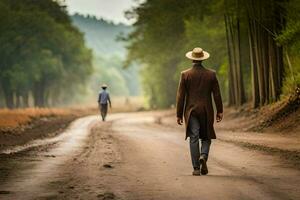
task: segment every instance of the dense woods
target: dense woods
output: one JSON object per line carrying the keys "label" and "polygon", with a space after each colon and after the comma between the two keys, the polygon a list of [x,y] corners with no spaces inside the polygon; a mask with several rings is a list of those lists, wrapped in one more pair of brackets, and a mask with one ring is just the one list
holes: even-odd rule
{"label": "dense woods", "polygon": [[[40,107],[53,106],[76,102],[85,98],[94,99],[101,83],[105,82],[109,85],[112,94],[120,96],[140,95],[138,74],[140,73],[144,92],[151,108],[164,108],[174,105],[180,71],[189,68],[192,64],[184,56],[186,52],[199,45],[212,55],[203,65],[217,71],[223,98],[229,105],[238,107],[249,102],[256,108],[292,95],[300,84],[300,60],[299,56],[300,46],[300,5],[298,0],[185,0],[147,0],[135,8],[126,12],[126,17],[137,19],[132,27],[121,24],[116,24],[90,16],[76,15],[69,17],[62,1],[44,0],[0,0],[0,107],[15,108],[33,106]],[[116,41],[117,37],[124,42]]]}
{"label": "dense woods", "polygon": [[57,105],[57,104],[74,101],[74,96],[83,85],[92,72],[92,55],[91,51],[85,47],[83,36],[78,29],[73,26],[64,6],[62,6],[55,1],[49,0],[0,0],[0,53],[1,57],[0,62],[0,105],[11,108],[32,106],[31,101],[34,106],[40,107]]}
{"label": "dense woods", "polygon": [[191,66],[184,56],[185,52],[199,46],[211,53],[211,57],[204,65],[217,70],[221,86],[223,96],[230,106],[240,106],[246,102],[252,102],[253,107],[258,107],[279,100],[281,96],[289,96],[294,92],[300,81],[299,75],[300,71],[299,60],[299,20],[299,3],[295,0],[286,1],[272,0],[188,0],[184,1],[176,0],[148,0],[139,6],[127,12],[127,16],[135,18],[134,31],[126,38],[131,44],[127,46],[129,51],[127,62],[137,62],[142,65],[144,86],[146,94],[152,107],[167,107],[175,103],[175,95],[180,71]]}
{"label": "dense woods", "polygon": [[[252,90],[253,106],[256,107],[278,100],[280,96],[284,74],[283,57],[283,46],[279,44],[276,44],[276,37],[281,33],[285,26],[285,18],[286,8],[277,1],[271,0],[267,1],[225,1],[225,23],[227,35],[230,68],[229,72],[230,76],[228,77],[230,82],[229,105],[240,105],[244,103],[245,99],[243,79],[243,75],[241,67],[248,64],[249,61],[243,62],[241,54],[241,47],[249,49],[247,53],[250,61],[252,82],[251,80]],[[243,34],[243,29],[247,29],[246,34]]]}

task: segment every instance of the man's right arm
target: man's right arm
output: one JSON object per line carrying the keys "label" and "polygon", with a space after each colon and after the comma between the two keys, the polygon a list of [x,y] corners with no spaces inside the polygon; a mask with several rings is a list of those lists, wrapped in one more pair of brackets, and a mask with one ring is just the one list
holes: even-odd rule
{"label": "man's right arm", "polygon": [[110,95],[108,93],[108,101],[111,109],[112,106],[111,103]]}
{"label": "man's right arm", "polygon": [[182,72],[178,88],[177,95],[177,102],[176,106],[177,112],[177,123],[180,125],[182,125],[183,121],[183,114],[185,101],[186,93],[185,82],[184,78],[184,74]]}

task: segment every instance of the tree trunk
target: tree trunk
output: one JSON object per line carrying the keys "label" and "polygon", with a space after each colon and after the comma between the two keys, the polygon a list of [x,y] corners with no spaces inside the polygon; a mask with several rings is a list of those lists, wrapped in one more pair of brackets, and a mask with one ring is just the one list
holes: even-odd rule
{"label": "tree trunk", "polygon": [[10,86],[10,84],[9,80],[2,80],[2,86],[5,102],[7,108],[11,109],[15,108],[14,99],[13,92]]}
{"label": "tree trunk", "polygon": [[45,105],[45,91],[43,81],[41,81],[34,84],[34,92],[33,90],[34,98],[34,106],[37,107],[44,107]]}
{"label": "tree trunk", "polygon": [[24,94],[22,96],[23,101],[23,105],[25,108],[29,107],[29,92],[28,91],[24,92]]}
{"label": "tree trunk", "polygon": [[16,101],[16,105],[15,106],[16,108],[20,108],[21,106],[21,96],[19,91],[17,89],[16,95],[15,93]]}
{"label": "tree trunk", "polygon": [[232,42],[230,38],[229,29],[229,21],[228,16],[224,15],[225,25],[227,41],[227,49],[229,62],[228,65],[228,83],[229,100],[228,105],[231,106],[235,105],[236,101],[235,103],[234,82],[233,72],[232,68],[234,64],[233,62],[233,58],[232,54],[231,45],[230,45]]}
{"label": "tree trunk", "polygon": [[0,108],[5,108],[5,104],[4,95],[3,88],[1,82],[0,83]]}
{"label": "tree trunk", "polygon": [[248,19],[249,22],[247,23],[249,24],[248,28],[249,34],[248,34],[250,53],[251,72],[252,90],[252,104],[254,108],[260,107],[259,106],[260,101],[259,90],[258,81],[257,66],[255,60],[256,60],[255,53],[256,50],[254,49],[256,48],[253,44],[253,29],[251,21]]}
{"label": "tree trunk", "polygon": [[226,15],[225,16],[225,24],[227,40],[227,44],[229,60],[229,68],[228,72],[229,72],[228,76],[229,82],[229,105],[240,106],[245,102],[245,93],[243,79],[243,75],[241,63],[241,43],[240,28],[240,24],[239,19],[232,16]]}

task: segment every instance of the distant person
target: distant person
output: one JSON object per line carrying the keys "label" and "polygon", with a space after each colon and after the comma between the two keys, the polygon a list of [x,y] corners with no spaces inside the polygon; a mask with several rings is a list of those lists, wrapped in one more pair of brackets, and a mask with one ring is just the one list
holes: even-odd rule
{"label": "distant person", "polygon": [[109,94],[107,91],[107,86],[108,85],[104,84],[101,86],[102,90],[103,91],[100,91],[98,99],[98,103],[102,119],[102,121],[105,121],[108,109],[108,102],[110,106],[111,109],[111,102]]}
{"label": "distant person", "polygon": [[[182,126],[183,122],[183,118],[184,116],[186,127],[186,140],[189,136],[190,149],[192,164],[194,170],[192,174],[196,176],[208,174],[208,168],[206,162],[207,162],[211,143],[211,139],[216,139],[216,136],[213,125],[214,121],[214,112],[212,102],[212,93],[217,110],[216,121],[219,122],[223,119],[223,105],[218,82],[215,71],[203,67],[202,62],[203,61],[209,58],[209,54],[200,48],[194,48],[193,51],[186,53],[186,57],[193,61],[193,67],[182,72],[177,94],[177,123]],[[199,139],[201,139],[201,152],[199,148]]]}

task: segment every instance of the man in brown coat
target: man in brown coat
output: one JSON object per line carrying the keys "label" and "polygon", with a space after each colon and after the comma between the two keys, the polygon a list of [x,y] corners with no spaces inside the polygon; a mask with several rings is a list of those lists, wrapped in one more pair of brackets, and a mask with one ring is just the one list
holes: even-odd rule
{"label": "man in brown coat", "polygon": [[[223,119],[223,105],[218,82],[215,71],[203,67],[202,61],[209,58],[209,54],[200,48],[195,48],[186,54],[186,58],[193,60],[193,67],[182,72],[177,94],[177,124],[182,125],[184,116],[186,127],[186,139],[190,136],[190,149],[193,168],[194,168],[193,175],[205,175],[208,173],[207,162],[211,141],[211,139],[216,139],[216,137],[213,125],[214,121],[214,113],[212,101],[212,93],[217,110],[216,119],[218,123]],[[201,152],[199,148],[199,139],[201,139]]]}

